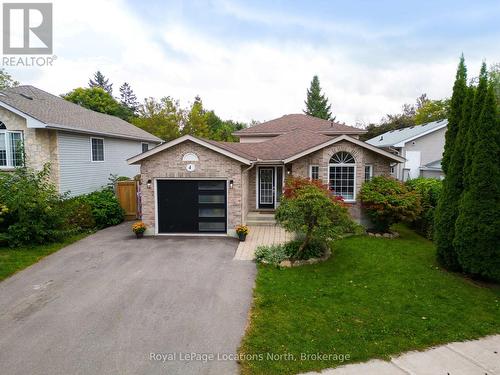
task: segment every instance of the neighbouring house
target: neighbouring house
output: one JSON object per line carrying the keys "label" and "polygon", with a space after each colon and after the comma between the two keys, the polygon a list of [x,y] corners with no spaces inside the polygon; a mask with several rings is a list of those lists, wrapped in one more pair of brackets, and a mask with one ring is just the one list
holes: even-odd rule
{"label": "neighbouring house", "polygon": [[445,134],[447,126],[447,120],[441,120],[420,125],[389,131],[366,141],[367,143],[403,157],[406,159],[403,163],[391,165],[391,173],[394,177],[404,181],[413,178],[422,177],[445,178],[441,166],[441,162],[445,141]]}
{"label": "neighbouring house", "polygon": [[132,177],[139,173],[139,168],[126,162],[127,158],[152,148],[161,142],[159,138],[119,118],[89,110],[32,86],[20,86],[0,91],[0,171],[11,171],[25,162],[27,166],[40,170],[48,162],[51,166],[51,178],[61,193],[69,192],[70,195],[77,195],[94,191],[107,184],[110,174]]}
{"label": "neighbouring house", "polygon": [[279,204],[285,178],[290,175],[306,177],[321,180],[348,203],[354,218],[361,219],[361,211],[357,196],[362,183],[376,175],[389,175],[391,163],[404,163],[404,158],[357,139],[365,130],[301,114],[292,114],[238,131],[233,134],[240,138],[240,142],[219,142],[186,135],[128,159],[129,164],[140,166],[143,187],[141,193],[143,220],[149,228],[147,234],[219,233],[232,235],[236,225],[260,219],[253,214],[257,212],[273,212]]}

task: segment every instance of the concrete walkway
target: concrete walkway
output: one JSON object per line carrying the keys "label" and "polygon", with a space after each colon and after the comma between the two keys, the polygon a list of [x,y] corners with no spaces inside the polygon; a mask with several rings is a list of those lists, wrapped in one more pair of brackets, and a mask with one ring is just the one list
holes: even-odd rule
{"label": "concrete walkway", "polygon": [[[393,358],[388,362],[380,360],[372,360],[364,363],[347,365],[333,369],[322,370],[321,375],[377,375],[381,374],[388,375],[491,375],[500,375],[500,334],[473,341],[451,343],[420,352],[409,352]],[[317,375],[319,372],[310,372],[302,375]]]}
{"label": "concrete walkway", "polygon": [[266,226],[249,226],[249,233],[245,242],[240,242],[234,257],[235,260],[253,260],[255,257],[255,251],[258,246],[265,245],[279,244],[287,242],[293,239],[294,235],[286,231],[281,227],[277,225],[268,225]]}

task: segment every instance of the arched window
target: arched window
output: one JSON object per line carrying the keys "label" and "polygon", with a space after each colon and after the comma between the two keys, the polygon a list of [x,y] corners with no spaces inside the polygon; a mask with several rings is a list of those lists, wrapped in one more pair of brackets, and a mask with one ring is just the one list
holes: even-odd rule
{"label": "arched window", "polygon": [[345,201],[355,201],[355,186],[356,166],[354,157],[349,153],[344,151],[340,151],[331,156],[329,167],[329,187],[337,196],[341,196]]}
{"label": "arched window", "polygon": [[332,164],[355,164],[355,159],[350,153],[342,151],[336,153],[331,157],[330,162]]}
{"label": "arched window", "polygon": [[183,155],[182,161],[189,162],[199,161],[199,159],[197,155],[193,153],[187,153]]}

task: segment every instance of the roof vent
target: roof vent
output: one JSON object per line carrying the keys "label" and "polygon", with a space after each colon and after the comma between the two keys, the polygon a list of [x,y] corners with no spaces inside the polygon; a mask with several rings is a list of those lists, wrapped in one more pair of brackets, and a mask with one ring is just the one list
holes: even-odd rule
{"label": "roof vent", "polygon": [[333,127],[334,125],[334,121],[332,120],[330,120],[330,126]]}
{"label": "roof vent", "polygon": [[33,100],[33,97],[31,97],[25,94],[21,93],[20,95],[26,99],[31,100]]}
{"label": "roof vent", "polygon": [[383,139],[383,136],[381,136],[379,140],[380,141],[384,140]]}

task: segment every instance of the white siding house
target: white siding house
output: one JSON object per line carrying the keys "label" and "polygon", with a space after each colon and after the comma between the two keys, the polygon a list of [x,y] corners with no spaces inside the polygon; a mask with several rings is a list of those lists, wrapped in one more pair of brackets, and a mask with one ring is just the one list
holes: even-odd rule
{"label": "white siding house", "polygon": [[428,177],[443,178],[443,173],[441,169],[441,162],[445,141],[445,135],[447,127],[447,120],[441,120],[425,124],[389,131],[366,141],[367,143],[404,157],[406,161],[400,164],[395,164],[392,168],[391,174],[395,177],[404,181],[412,178],[423,177]]}
{"label": "white siding house", "polygon": [[[0,171],[10,171],[19,166],[19,150],[24,150],[26,165],[35,169],[40,169],[49,162],[51,169],[51,177],[61,193],[68,193],[72,196],[91,192],[100,189],[108,183],[110,175],[133,177],[139,173],[139,167],[127,164],[126,160],[158,145],[162,141],[149,133],[119,118],[89,110],[31,86],[20,86],[0,91]],[[14,137],[19,142],[13,143]],[[22,148],[16,143],[22,143]]]}

